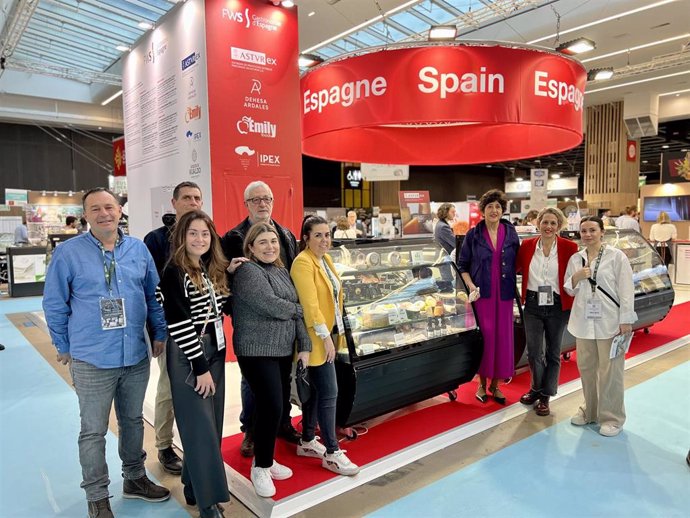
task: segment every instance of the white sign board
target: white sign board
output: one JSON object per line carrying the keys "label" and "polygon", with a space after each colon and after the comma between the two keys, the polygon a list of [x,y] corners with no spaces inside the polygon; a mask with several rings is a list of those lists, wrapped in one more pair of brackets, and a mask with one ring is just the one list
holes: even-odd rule
{"label": "white sign board", "polygon": [[379,164],[361,163],[360,167],[362,176],[363,179],[369,181],[382,181],[409,180],[409,165]]}

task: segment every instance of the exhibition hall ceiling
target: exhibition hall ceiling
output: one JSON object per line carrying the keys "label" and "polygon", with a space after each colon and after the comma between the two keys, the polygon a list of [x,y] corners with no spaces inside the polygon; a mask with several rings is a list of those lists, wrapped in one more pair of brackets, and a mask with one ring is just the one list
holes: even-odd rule
{"label": "exhibition hall ceiling", "polygon": [[[537,45],[553,49],[560,44],[582,37],[595,41],[596,49],[578,57],[588,70],[611,67],[615,71],[612,79],[589,82],[585,99],[587,106],[621,100],[627,95],[642,92],[660,93],[659,108],[661,119],[687,118],[690,113],[690,0],[294,0],[299,8],[300,50],[327,59],[364,51],[368,48],[426,41],[431,24],[455,25],[458,32],[457,41],[470,40],[500,41]],[[175,0],[0,0],[0,56],[4,57],[4,70],[0,70],[0,120],[12,120],[9,107],[30,112],[30,104],[40,106],[32,116],[39,120],[53,107],[59,111],[59,103],[81,103],[102,111],[101,103],[120,89],[122,55],[178,5]],[[105,107],[115,113],[121,118],[121,100],[117,99]]]}

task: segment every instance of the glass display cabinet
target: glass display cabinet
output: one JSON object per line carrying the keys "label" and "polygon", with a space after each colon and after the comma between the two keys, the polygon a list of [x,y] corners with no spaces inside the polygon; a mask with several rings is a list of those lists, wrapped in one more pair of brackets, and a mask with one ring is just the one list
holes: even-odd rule
{"label": "glass display cabinet", "polygon": [[344,297],[344,318],[347,346],[337,351],[335,363],[339,390],[336,421],[339,426],[346,427],[443,393],[455,400],[455,390],[460,384],[471,380],[477,371],[482,353],[482,340],[472,307],[467,298],[466,288],[449,256],[440,246],[428,240],[408,239],[407,240],[336,243],[330,252],[342,281]]}

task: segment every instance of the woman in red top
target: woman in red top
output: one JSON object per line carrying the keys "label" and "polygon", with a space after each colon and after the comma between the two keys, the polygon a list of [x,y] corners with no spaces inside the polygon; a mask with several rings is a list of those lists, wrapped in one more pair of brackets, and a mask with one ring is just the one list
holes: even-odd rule
{"label": "woman in red top", "polygon": [[570,240],[559,237],[558,233],[567,220],[562,212],[555,208],[546,208],[541,210],[537,217],[537,227],[541,236],[524,240],[521,244],[516,261],[517,272],[522,274],[522,300],[524,304],[524,321],[527,347],[528,361],[532,379],[530,391],[520,398],[521,403],[528,405],[536,405],[535,410],[538,416],[549,416],[549,398],[556,395],[560,368],[560,354],[563,331],[574,299],[563,290],[564,276],[570,257],[578,251],[578,245]]}

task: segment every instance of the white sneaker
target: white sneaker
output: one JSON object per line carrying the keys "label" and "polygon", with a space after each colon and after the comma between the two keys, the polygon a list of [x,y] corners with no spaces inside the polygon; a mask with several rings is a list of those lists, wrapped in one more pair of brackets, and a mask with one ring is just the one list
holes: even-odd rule
{"label": "white sneaker", "polygon": [[345,450],[337,450],[331,454],[326,453],[322,461],[322,466],[327,469],[341,475],[350,476],[356,475],[360,469],[357,465],[351,462],[349,458],[345,454]]}
{"label": "white sneaker", "polygon": [[325,446],[318,442],[318,437],[316,437],[309,442],[305,442],[301,440],[297,447],[297,455],[318,458],[323,458],[327,451]]}
{"label": "white sneaker", "polygon": [[618,426],[609,424],[604,424],[600,426],[599,434],[608,437],[613,437],[617,435],[621,432],[622,428]]}
{"label": "white sneaker", "polygon": [[270,472],[271,468],[262,468],[253,466],[251,469],[251,473],[250,477],[257,495],[265,498],[269,498],[275,495],[276,491]]}
{"label": "white sneaker", "polygon": [[269,469],[270,475],[272,479],[277,480],[285,480],[293,476],[293,472],[290,468],[280,464],[274,460],[272,465]]}
{"label": "white sneaker", "polygon": [[590,423],[588,422],[580,409],[577,414],[572,417],[570,421],[572,425],[579,426],[584,426]]}

